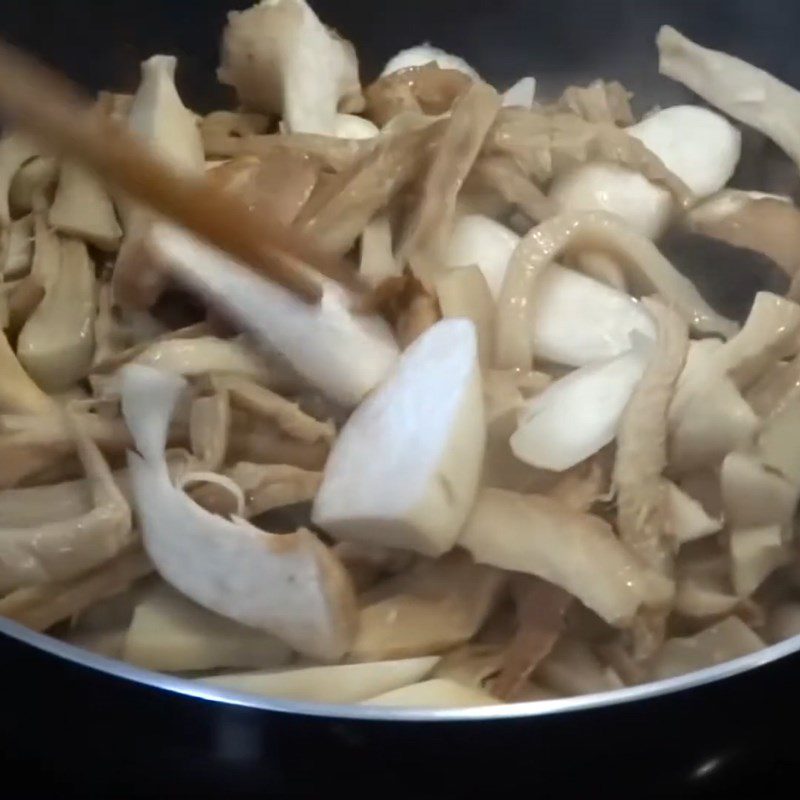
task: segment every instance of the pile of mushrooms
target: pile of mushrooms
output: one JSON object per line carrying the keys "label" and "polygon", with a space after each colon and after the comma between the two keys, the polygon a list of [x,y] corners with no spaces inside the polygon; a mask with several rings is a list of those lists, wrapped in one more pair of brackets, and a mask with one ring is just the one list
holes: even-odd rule
{"label": "pile of mushrooms", "polygon": [[[446,707],[541,699],[609,690],[712,666],[800,632],[800,591],[795,516],[800,490],[800,305],[800,213],[791,199],[728,186],[740,160],[741,132],[719,112],[696,104],[662,109],[636,120],[624,87],[601,80],[542,102],[528,76],[501,94],[462,59],[426,44],[395,55],[374,83],[362,87],[355,50],[300,0],[266,0],[228,18],[218,78],[237,94],[238,107],[200,117],[180,100],[176,58],[157,54],[145,62],[134,94],[101,94],[95,111],[129,127],[170,163],[245,199],[253,215],[275,215],[350,264],[374,290],[376,310],[364,313],[347,290],[319,275],[322,301],[312,306],[120,195],[77,164],[59,161],[13,130],[0,139],[0,527],[0,615],[105,655],[240,692],[314,702]],[[799,162],[800,94],[752,66],[696,45],[668,27],[658,37],[662,70],[729,116],[762,132]],[[719,247],[732,257],[705,264],[711,280],[694,283],[669,256],[677,235],[684,249]],[[755,280],[742,318],[730,318],[709,285],[736,285],[740,268]]]}

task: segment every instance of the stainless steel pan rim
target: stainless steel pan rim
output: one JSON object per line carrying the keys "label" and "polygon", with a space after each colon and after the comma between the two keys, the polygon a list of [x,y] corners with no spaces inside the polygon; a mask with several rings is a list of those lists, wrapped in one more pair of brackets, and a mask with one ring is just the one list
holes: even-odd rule
{"label": "stainless steel pan rim", "polygon": [[263,698],[222,689],[208,685],[135,667],[125,663],[98,655],[0,618],[0,633],[59,658],[121,679],[203,700],[283,713],[326,718],[377,721],[418,722],[463,722],[545,716],[612,706],[658,697],[680,691],[693,689],[763,667],[800,650],[800,635],[746,656],[683,676],[659,681],[640,686],[572,698],[463,709],[430,710],[400,709],[354,705],[334,705]]}

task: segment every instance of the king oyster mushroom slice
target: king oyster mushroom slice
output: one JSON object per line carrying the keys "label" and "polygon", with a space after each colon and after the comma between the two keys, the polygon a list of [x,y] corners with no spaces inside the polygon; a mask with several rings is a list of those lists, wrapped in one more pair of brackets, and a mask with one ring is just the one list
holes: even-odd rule
{"label": "king oyster mushroom slice", "polygon": [[[630,332],[638,331],[653,338],[655,330],[650,317],[632,297],[577,272],[554,264],[549,267],[537,287],[526,335],[534,352],[546,360],[577,367],[618,356],[630,349]],[[460,217],[456,222],[448,247],[446,260],[449,266],[459,268],[477,264],[483,274],[495,300],[499,300],[504,279],[512,257],[521,240],[517,234],[494,220],[481,215],[473,214]]]}
{"label": "king oyster mushroom slice", "polygon": [[0,227],[8,227],[11,223],[11,215],[9,203],[9,195],[13,179],[25,163],[40,155],[38,147],[30,140],[19,133],[12,132],[6,134],[0,141]]}
{"label": "king oyster mushroom slice", "polygon": [[0,536],[0,592],[6,592],[17,588],[71,578],[115,556],[132,542],[131,511],[97,446],[81,429],[76,419],[75,432],[79,455],[86,472],[93,503],[92,511],[77,517],[32,527],[6,528]]}
{"label": "king oyster mushroom slice", "polygon": [[387,324],[376,315],[358,314],[350,309],[350,296],[338,284],[322,279],[323,297],[317,305],[307,304],[273,282],[261,278],[225,255],[176,228],[158,224],[153,236],[165,261],[169,262],[176,278],[226,311],[251,333],[257,345],[284,358],[306,380],[333,400],[350,407],[358,403],[387,376],[396,363],[400,350]]}
{"label": "king oyster mushroom slice", "polygon": [[669,598],[671,588],[669,582],[645,568],[619,540],[610,525],[598,517],[570,510],[551,498],[533,495],[524,495],[497,489],[484,489],[479,493],[477,501],[457,542],[480,563],[535,575],[563,588],[612,625],[628,625],[641,605],[659,605]]}
{"label": "king oyster mushroom slice", "polygon": [[[706,108],[684,105],[660,110],[626,129],[627,133],[640,141],[663,162],[664,166],[684,182],[697,197],[706,197],[721,189],[732,176],[741,153],[741,134],[724,117]],[[656,185],[639,173],[621,166],[600,162],[592,162],[578,167],[558,178],[551,189],[550,197],[561,211],[600,210],[615,214],[643,236],[654,239],[664,232],[675,210],[674,199],[666,189]]]}
{"label": "king oyster mushroom slice", "polygon": [[480,76],[465,60],[458,56],[449,53],[428,43],[424,43],[403,50],[391,57],[382,70],[381,76],[412,67],[419,66],[424,66],[433,62],[442,69],[450,69],[459,70],[475,80],[480,80]]}
{"label": "king oyster mushroom slice", "polygon": [[8,226],[3,229],[0,241],[0,273],[5,281],[23,276],[31,270],[34,249],[33,244],[34,220],[34,215],[29,214],[11,222]]}
{"label": "king oyster mushroom slice", "polygon": [[164,455],[167,429],[175,405],[188,384],[181,378],[146,367],[128,366],[122,376],[122,408],[139,453],[129,452],[129,469],[146,550],[160,574],[178,590],[201,605],[231,619],[276,635],[302,654],[324,660],[339,660],[349,649],[355,630],[355,598],[348,576],[336,556],[312,533],[303,529],[288,535],[269,534],[238,518],[225,519],[205,511],[171,482]]}
{"label": "king oyster mushroom slice", "polygon": [[43,414],[52,413],[56,407],[55,402],[37,386],[25,370],[12,349],[4,332],[0,331],[0,411],[5,413],[26,414]]}
{"label": "king oyster mushroom slice", "polygon": [[56,183],[60,169],[58,160],[52,157],[38,156],[24,164],[16,174],[11,184],[9,192],[9,201],[12,213],[17,216],[29,213],[46,211],[49,203],[49,195]]}
{"label": "king oyster mushroom slice", "polygon": [[94,267],[84,242],[66,238],[61,244],[61,265],[58,276],[21,331],[17,346],[17,353],[21,363],[41,387],[52,392],[66,390],[88,374],[94,350],[94,324],[96,312],[96,283]]}
{"label": "king oyster mushroom slice", "polygon": [[357,664],[346,664],[302,667],[281,671],[254,672],[223,675],[202,679],[203,683],[234,691],[281,699],[322,703],[348,704],[365,700],[370,697],[416,683],[431,673],[440,660],[435,655],[417,658]]}
{"label": "king oyster mushroom slice", "polygon": [[292,652],[288,645],[263,631],[242,625],[202,608],[166,585],[155,586],[136,606],[131,623],[125,636],[122,658],[130,663],[150,669],[174,672],[228,668],[278,668],[291,660]]}
{"label": "king oyster mushroom slice", "polygon": [[63,234],[82,239],[104,251],[113,252],[117,250],[122,234],[110,196],[98,178],[81,165],[74,162],[66,161],[61,166],[56,194],[49,212],[49,221],[51,226]]}
{"label": "king oyster mushroom slice", "polygon": [[338,539],[351,539],[416,551],[431,556],[441,555],[452,547],[475,497],[485,446],[485,420],[474,327],[466,320],[444,320],[431,327],[405,351],[394,373],[358,407],[339,434],[325,468],[323,482],[316,499],[312,516],[315,523]]}
{"label": "king oyster mushroom slice", "polygon": [[446,678],[433,678],[428,680],[387,692],[362,702],[363,705],[390,707],[425,708],[461,708],[494,705],[500,704],[500,700],[483,690],[467,686]]}
{"label": "king oyster mushroom slice", "polygon": [[337,109],[352,111],[363,107],[356,54],[352,46],[323,24],[304,0],[264,0],[246,11],[230,13],[222,44],[222,63],[217,73],[220,81],[235,88],[241,103],[249,109],[281,115],[290,132],[335,135]]}
{"label": "king oyster mushroom slice", "polygon": [[644,374],[653,348],[653,341],[643,336],[635,336],[633,346],[628,352],[614,358],[582,367],[554,382],[525,404],[520,414],[517,427],[510,439],[511,448],[518,459],[532,466],[555,471],[564,471],[583,461],[615,439],[625,409]]}

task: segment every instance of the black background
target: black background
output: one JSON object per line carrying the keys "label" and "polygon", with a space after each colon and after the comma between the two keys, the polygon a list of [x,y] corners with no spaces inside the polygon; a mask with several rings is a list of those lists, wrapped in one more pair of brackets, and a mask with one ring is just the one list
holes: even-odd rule
{"label": "black background", "polygon": [[[467,797],[513,792],[538,797],[776,796],[797,777],[798,657],[715,687],[623,707],[535,720],[443,726],[360,724],[287,717],[170,696],[58,661],[8,640],[0,640],[0,777],[0,797],[98,798],[145,797],[272,797],[287,793],[317,797],[344,789],[350,796]],[[600,76],[619,79],[651,101],[671,102],[682,94],[657,76],[653,38],[658,25],[667,21],[711,46],[728,49],[800,86],[800,4],[791,0],[615,0],[556,0],[547,3],[528,0],[399,0],[391,1],[316,0],[318,13],[357,44],[367,78],[396,50],[426,40],[462,55],[499,87],[532,73],[547,87]],[[214,84],[218,40],[227,9],[248,4],[177,0],[12,0],[0,3],[0,33],[33,50],[90,88],[134,89],[140,60],[158,51],[180,56],[180,86],[189,103],[200,111],[228,102],[228,94]]]}

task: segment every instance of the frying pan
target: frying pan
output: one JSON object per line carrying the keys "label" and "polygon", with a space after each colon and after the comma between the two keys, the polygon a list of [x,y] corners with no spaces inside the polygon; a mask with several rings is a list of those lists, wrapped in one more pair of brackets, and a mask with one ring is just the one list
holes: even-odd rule
{"label": "frying pan", "polygon": [[[285,794],[316,797],[338,791],[374,797],[470,797],[489,792],[535,792],[538,797],[668,797],[705,795],[771,796],[800,769],[800,756],[790,724],[800,716],[796,679],[800,672],[800,639],[791,640],[733,662],[676,679],[595,696],[494,708],[426,713],[380,709],[336,708],[255,699],[122,665],[0,620],[0,760],[6,797],[272,797]],[[800,30],[800,5],[779,0],[559,0],[553,3],[534,0],[399,0],[391,5],[367,0],[315,0],[318,14],[356,43],[367,78],[396,50],[427,40],[464,57],[500,88],[529,73],[538,77],[542,90],[600,76],[623,81],[648,105],[685,100],[682,90],[658,77],[653,40],[658,25],[670,23],[705,44],[733,52],[800,86],[800,64],[792,32]],[[230,99],[214,80],[218,40],[227,9],[246,7],[247,2],[168,0],[8,0],[0,3],[0,31],[91,88],[130,89],[136,84],[139,60],[157,51],[179,55],[181,89],[189,104],[200,110],[223,106]]]}

